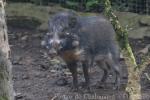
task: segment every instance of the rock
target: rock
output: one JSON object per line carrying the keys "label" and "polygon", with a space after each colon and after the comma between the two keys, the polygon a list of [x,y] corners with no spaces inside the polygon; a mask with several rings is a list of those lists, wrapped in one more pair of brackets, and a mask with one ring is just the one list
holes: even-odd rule
{"label": "rock", "polygon": [[46,78],[50,78],[52,76],[48,75],[47,74]]}
{"label": "rock", "polygon": [[32,37],[37,38],[41,38],[42,37],[41,34],[37,33],[36,33],[32,35]]}
{"label": "rock", "polygon": [[138,54],[147,54],[150,50],[150,44],[148,44],[145,48],[139,51],[138,50]]}
{"label": "rock", "polygon": [[42,70],[48,70],[50,68],[46,65],[42,64],[39,65],[41,71]]}
{"label": "rock", "polygon": [[51,73],[57,73],[57,71],[55,70],[50,70]]}
{"label": "rock", "polygon": [[50,59],[50,64],[55,65],[56,64],[60,64],[60,61],[57,59],[52,59],[51,61]]}
{"label": "rock", "polygon": [[25,75],[24,76],[23,74],[22,79],[29,79],[29,76]]}
{"label": "rock", "polygon": [[14,56],[14,58],[12,60],[12,64],[15,65],[22,65],[21,61],[22,59],[22,57],[18,56]]}
{"label": "rock", "polygon": [[16,100],[21,99],[24,97],[21,93],[17,93],[16,92],[15,97]]}
{"label": "rock", "polygon": [[48,30],[48,26],[47,23],[42,23],[44,24],[41,24],[38,28],[39,31],[43,31],[43,32]]}
{"label": "rock", "polygon": [[67,80],[64,78],[62,78],[60,79],[55,82],[56,84],[56,85],[60,86],[64,86],[68,84]]}
{"label": "rock", "polygon": [[120,23],[121,23],[121,27],[122,25],[125,29],[128,25],[128,31],[129,29],[128,34],[129,32],[129,37],[135,39],[141,39],[145,36],[146,36],[150,37],[150,16],[144,15],[140,15],[135,13],[127,12],[115,12],[115,14],[116,14],[118,18]]}
{"label": "rock", "polygon": [[20,65],[19,61],[15,60],[13,60],[12,63],[14,65]]}
{"label": "rock", "polygon": [[64,73],[65,75],[66,76],[71,76],[72,75],[71,72],[70,73],[69,71]]}
{"label": "rock", "polygon": [[144,16],[139,20],[141,21],[139,21],[142,26],[150,26],[150,16]]}
{"label": "rock", "polygon": [[42,55],[40,55],[44,58],[48,58],[49,60],[49,57],[47,53],[42,51],[41,50]]}
{"label": "rock", "polygon": [[26,34],[25,36],[21,37],[22,42],[23,41],[26,41],[28,37]]}
{"label": "rock", "polygon": [[43,73],[42,75],[40,72],[35,72],[34,75],[35,77],[40,78],[45,78],[47,76]]}
{"label": "rock", "polygon": [[124,61],[125,59],[122,53],[120,53],[120,58],[119,59],[120,61]]}
{"label": "rock", "polygon": [[139,27],[139,28],[129,31],[129,37],[135,39],[141,39],[146,36],[149,37],[150,37],[150,27]]}

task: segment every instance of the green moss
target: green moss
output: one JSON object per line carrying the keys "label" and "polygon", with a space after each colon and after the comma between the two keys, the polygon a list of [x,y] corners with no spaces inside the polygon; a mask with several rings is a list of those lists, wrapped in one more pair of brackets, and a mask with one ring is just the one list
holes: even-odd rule
{"label": "green moss", "polygon": [[32,5],[34,4],[26,3],[10,3],[12,4],[8,4],[6,7],[6,12],[7,16],[24,16],[33,17],[40,20],[42,22],[44,22],[48,17],[48,9],[47,11],[46,7],[38,6]]}
{"label": "green moss", "polygon": [[[49,17],[55,13],[66,10],[66,9],[61,7],[57,5],[53,6],[39,6],[29,3],[9,3],[11,4],[7,4],[6,9],[7,20],[10,21],[11,19],[11,23],[13,20],[16,24],[17,21],[19,23],[16,25],[22,26],[26,28],[27,25],[29,27],[33,26],[35,23],[32,23],[33,21],[36,22],[33,20],[30,19],[35,19],[36,21],[37,22],[38,25],[36,28],[36,29],[45,30],[45,26],[47,29],[47,23],[49,19]],[[10,18],[12,18],[17,18],[14,20]],[[25,21],[22,21],[23,19],[23,17],[24,19],[25,17]],[[30,20],[29,21],[26,21],[26,20]],[[18,19],[18,21],[15,20]],[[10,25],[9,22],[8,25]]]}
{"label": "green moss", "polygon": [[150,16],[142,16],[142,18],[140,20],[140,24],[144,26],[150,26]]}
{"label": "green moss", "polygon": [[0,100],[9,100],[7,96],[0,96]]}
{"label": "green moss", "polygon": [[119,21],[121,24],[121,26],[125,27],[124,28],[128,25],[129,28],[133,28],[134,29],[138,27],[139,27],[139,21],[141,18],[143,16],[135,13],[127,12],[115,12],[116,16],[118,17]]}
{"label": "green moss", "polygon": [[86,13],[78,12],[79,15],[84,16],[91,16],[100,15],[97,13]]}
{"label": "green moss", "polygon": [[0,72],[0,80],[3,80],[4,78],[4,74]]}

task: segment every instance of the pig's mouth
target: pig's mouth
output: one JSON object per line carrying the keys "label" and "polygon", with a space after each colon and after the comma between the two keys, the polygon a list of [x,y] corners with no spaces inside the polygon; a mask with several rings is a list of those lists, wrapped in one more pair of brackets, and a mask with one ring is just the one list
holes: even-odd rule
{"label": "pig's mouth", "polygon": [[55,33],[54,31],[54,35],[53,33],[47,43],[49,47],[48,54],[50,58],[50,60],[51,58],[53,63],[53,59],[57,59],[60,55],[61,58],[61,54],[62,54],[67,51],[73,51],[77,48],[79,48],[79,39],[77,35],[72,33],[73,34],[65,32],[65,34],[61,34],[61,32],[56,31]]}
{"label": "pig's mouth", "polygon": [[53,65],[58,64],[60,64],[60,59],[58,59],[58,55],[59,57],[57,50],[56,50],[53,48],[48,51],[49,58],[50,56],[49,63]]}
{"label": "pig's mouth", "polygon": [[56,57],[57,55],[58,57],[58,53],[56,49],[53,48],[49,50],[48,53],[49,55],[52,59]]}
{"label": "pig's mouth", "polygon": [[[52,58],[59,55],[59,52],[63,52],[61,50],[65,48],[63,45],[59,44],[60,45],[56,47],[56,46],[52,48],[49,50],[49,54]],[[79,48],[79,41],[72,41],[72,48],[68,49],[64,50],[66,51],[71,50],[78,48]]]}
{"label": "pig's mouth", "polygon": [[72,59],[77,59],[79,55],[80,55],[82,51],[79,50],[79,41],[72,41],[72,48],[68,49],[63,49],[65,48],[61,45],[58,46],[58,48],[54,48],[54,47],[50,49],[48,53],[50,57],[50,63],[53,64],[60,64],[60,59],[58,59],[62,57],[62,59],[65,55],[65,57],[69,55],[69,59],[71,60]]}

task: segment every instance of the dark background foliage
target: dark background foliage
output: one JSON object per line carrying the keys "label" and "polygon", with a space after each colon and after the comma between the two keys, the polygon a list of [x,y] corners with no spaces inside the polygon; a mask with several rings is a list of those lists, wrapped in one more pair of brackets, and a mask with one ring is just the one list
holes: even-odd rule
{"label": "dark background foliage", "polygon": [[[67,8],[74,9],[74,10],[83,11],[102,12],[104,7],[102,6],[104,5],[103,2],[105,0],[7,0],[10,2],[29,2],[33,3],[37,5],[49,5],[50,3],[54,3],[59,4]],[[111,1],[113,8],[114,9],[118,11],[127,11],[143,14],[149,14],[150,12],[150,1],[148,0],[111,0]]]}

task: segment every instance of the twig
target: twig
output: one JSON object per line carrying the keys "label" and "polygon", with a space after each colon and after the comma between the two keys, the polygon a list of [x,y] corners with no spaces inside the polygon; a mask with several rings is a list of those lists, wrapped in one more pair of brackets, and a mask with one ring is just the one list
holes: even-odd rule
{"label": "twig", "polygon": [[150,75],[149,77],[148,73],[144,73],[147,79],[150,81]]}
{"label": "twig", "polygon": [[55,95],[51,100],[55,100],[58,96]]}

